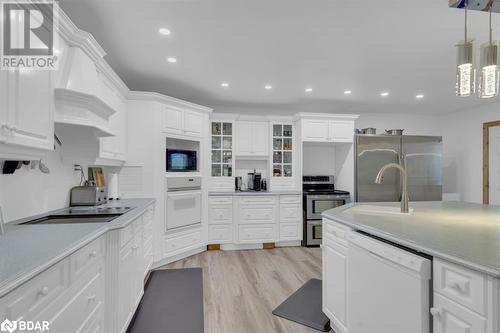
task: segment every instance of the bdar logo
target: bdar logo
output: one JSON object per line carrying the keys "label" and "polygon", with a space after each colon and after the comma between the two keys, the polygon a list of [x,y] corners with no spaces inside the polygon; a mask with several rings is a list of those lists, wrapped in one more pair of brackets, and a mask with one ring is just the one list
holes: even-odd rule
{"label": "bdar logo", "polygon": [[11,321],[7,319],[5,319],[0,325],[0,329],[2,332],[6,332],[13,333],[17,328],[17,322],[15,321]]}

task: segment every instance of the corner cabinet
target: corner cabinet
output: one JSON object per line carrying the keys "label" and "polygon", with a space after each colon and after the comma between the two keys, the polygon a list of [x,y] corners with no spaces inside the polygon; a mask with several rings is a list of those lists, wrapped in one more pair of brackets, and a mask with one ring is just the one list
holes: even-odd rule
{"label": "corner cabinet", "polygon": [[16,146],[23,148],[42,150],[39,154],[43,154],[43,150],[53,150],[54,123],[53,120],[54,100],[53,71],[16,71],[0,71],[0,89],[1,93],[0,126],[0,155],[7,158],[10,156],[17,156],[9,146]]}
{"label": "corner cabinet", "polygon": [[349,143],[353,142],[354,135],[355,121],[358,117],[354,115],[319,115],[315,114],[313,115],[301,114],[302,142],[316,142]]}

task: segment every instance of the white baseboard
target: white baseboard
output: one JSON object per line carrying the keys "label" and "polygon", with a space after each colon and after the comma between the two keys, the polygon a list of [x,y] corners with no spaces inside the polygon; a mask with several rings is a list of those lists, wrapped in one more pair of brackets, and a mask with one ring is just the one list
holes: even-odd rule
{"label": "white baseboard", "polygon": [[298,241],[284,241],[275,243],[275,246],[278,247],[299,247],[301,246],[301,242],[300,240]]}
{"label": "white baseboard", "polygon": [[207,250],[207,246],[203,246],[175,255],[167,257],[153,263],[151,267],[152,270],[156,269],[160,267],[179,260],[186,258],[199,253],[203,252]]}

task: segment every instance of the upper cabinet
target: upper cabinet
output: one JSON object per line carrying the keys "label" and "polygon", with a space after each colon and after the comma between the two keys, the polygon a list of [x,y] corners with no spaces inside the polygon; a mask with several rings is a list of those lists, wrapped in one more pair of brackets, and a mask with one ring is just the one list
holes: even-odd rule
{"label": "upper cabinet", "polygon": [[235,134],[236,142],[236,156],[251,157],[257,157],[268,158],[269,152],[269,122],[243,121],[237,121]]}
{"label": "upper cabinet", "polygon": [[42,155],[44,150],[52,150],[54,133],[53,112],[54,106],[53,83],[53,73],[49,71],[0,71],[0,92],[1,90],[0,128],[0,158],[21,158],[22,156],[35,158],[33,151],[26,153],[15,149],[30,149],[41,150],[39,154]]}
{"label": "upper cabinet", "polygon": [[198,137],[201,137],[203,132],[204,122],[203,114],[197,111],[170,106],[165,106],[163,111],[162,130],[167,133],[174,134]]}
{"label": "upper cabinet", "polygon": [[293,138],[294,132],[292,124],[288,124],[274,123],[272,126],[272,147],[273,151],[272,156],[272,177],[287,177],[289,178],[293,176],[293,147],[294,149]]}
{"label": "upper cabinet", "polygon": [[211,177],[233,177],[234,162],[233,155],[233,123],[228,121],[211,121]]}
{"label": "upper cabinet", "polygon": [[353,141],[355,124],[354,123],[358,116],[350,115],[313,115],[301,114],[302,137],[302,141],[307,142],[325,142],[348,143],[352,143]]}

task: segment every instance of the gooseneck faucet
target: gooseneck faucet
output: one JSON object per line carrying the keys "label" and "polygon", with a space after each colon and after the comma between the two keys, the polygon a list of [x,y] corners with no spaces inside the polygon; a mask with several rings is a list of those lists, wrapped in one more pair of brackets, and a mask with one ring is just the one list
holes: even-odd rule
{"label": "gooseneck faucet", "polygon": [[395,168],[399,170],[402,177],[403,184],[403,188],[401,202],[401,213],[409,213],[409,206],[408,201],[409,201],[407,184],[408,180],[407,177],[407,173],[404,167],[399,164],[395,163],[390,163],[383,166],[378,173],[374,182],[381,185],[383,181],[383,176],[386,170],[391,168]]}

